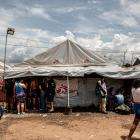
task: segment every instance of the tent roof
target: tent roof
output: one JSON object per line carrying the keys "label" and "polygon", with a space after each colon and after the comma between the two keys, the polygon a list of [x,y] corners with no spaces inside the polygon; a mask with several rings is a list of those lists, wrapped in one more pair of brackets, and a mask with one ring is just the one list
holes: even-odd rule
{"label": "tent roof", "polygon": [[105,60],[93,52],[92,52],[89,50],[68,39],[67,40],[52,48],[51,48],[48,50],[47,51],[35,56],[34,58],[27,60],[22,63],[17,65],[17,66],[26,65],[36,67],[44,65],[45,66],[75,66],[96,65],[103,66],[107,65],[107,64],[106,60]]}
{"label": "tent roof", "polygon": [[74,42],[70,41],[71,40],[66,40],[60,44],[52,48],[51,48],[45,52],[38,55],[33,58],[26,61],[25,61],[17,66],[6,72],[5,77],[6,79],[11,78],[23,77],[30,76],[65,76],[80,77],[84,77],[86,74],[89,75],[93,73],[96,73],[103,76],[112,78],[121,79],[131,79],[140,78],[140,72],[138,67],[126,68],[122,68],[118,66],[112,65],[108,65],[106,60],[105,60],[98,55],[93,52],[82,47]]}
{"label": "tent roof", "polygon": [[7,71],[5,74],[5,79],[14,78],[22,77],[35,76],[62,76],[79,77],[84,77],[85,75],[89,75],[95,73],[99,75],[100,75],[111,78],[118,79],[133,79],[140,78],[140,73],[139,68],[124,68],[116,66],[100,66],[96,67],[96,66],[83,67],[79,66],[81,67],[76,66],[78,67],[73,66],[69,67],[61,67],[57,68],[55,67],[41,66],[39,67],[34,68],[32,67],[15,67],[11,70]]}

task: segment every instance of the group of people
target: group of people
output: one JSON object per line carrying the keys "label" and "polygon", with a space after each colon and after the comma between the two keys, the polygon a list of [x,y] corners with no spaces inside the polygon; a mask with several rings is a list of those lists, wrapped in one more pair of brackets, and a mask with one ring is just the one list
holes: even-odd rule
{"label": "group of people", "polygon": [[[47,80],[41,79],[42,80],[35,79],[31,79],[31,81],[28,80],[28,81],[21,79],[16,79],[14,86],[14,91],[13,89],[14,97],[14,102],[16,102],[17,108],[18,115],[19,114],[24,114],[26,109],[27,110],[31,111],[30,110],[43,112],[50,111],[48,112],[53,112],[54,110],[54,106],[53,102],[55,94],[55,90],[56,86],[54,79],[52,77]],[[49,104],[50,108],[48,111],[47,104],[48,102]]]}
{"label": "group of people", "polygon": [[[133,107],[133,112],[134,110],[135,115],[132,127],[131,128],[129,134],[126,138],[126,140],[131,140],[131,138],[140,121],[140,79],[138,79],[133,82],[131,93],[132,91],[132,96],[131,103]],[[106,84],[104,78],[100,78],[102,79],[98,81],[96,87],[95,92],[96,90],[96,95],[98,96],[99,102],[99,108],[100,112],[107,114],[105,113],[107,113],[106,109],[108,94]],[[122,88],[118,94],[114,94],[117,100],[118,100],[118,104],[123,104],[124,102],[124,100],[123,93]],[[113,101],[113,98],[110,98],[111,102]],[[112,92],[112,88],[111,87],[110,92]],[[112,106],[112,103],[111,104]]]}
{"label": "group of people", "polygon": [[123,110],[125,112],[130,112],[131,109],[130,108],[125,102],[124,91],[122,87],[116,90],[115,91],[114,87],[107,88],[104,78],[100,78],[102,79],[98,81],[96,86],[95,93],[96,91],[96,95],[98,99],[98,101],[99,111],[103,113],[107,114],[107,108],[110,111],[116,111],[117,113],[117,110]]}
{"label": "group of people", "polygon": [[[53,78],[51,76],[50,78],[46,80],[38,79],[31,79],[31,81],[27,80],[28,81],[22,79],[18,80],[15,81],[14,88],[13,93],[14,91],[14,100],[17,104],[17,113],[20,114],[24,114],[26,109],[33,109],[33,110],[38,108],[41,112],[47,112],[45,111],[53,112],[54,110],[54,104],[53,104],[55,93],[56,88],[56,84]],[[100,112],[107,114],[107,101],[110,107],[112,106],[113,96],[115,95],[116,99],[118,100],[118,104],[123,104],[124,102],[123,91],[121,88],[117,95],[112,93],[114,88],[110,88],[108,91],[104,78],[101,78],[97,83],[95,91],[98,98],[99,108]],[[132,97],[131,101],[135,115],[134,121],[129,134],[126,138],[126,140],[131,140],[131,138],[137,126],[140,121],[140,78],[139,80],[135,80],[133,83],[132,90]],[[50,109],[47,108],[46,103],[49,103],[50,105]],[[108,92],[110,92],[110,97]]]}

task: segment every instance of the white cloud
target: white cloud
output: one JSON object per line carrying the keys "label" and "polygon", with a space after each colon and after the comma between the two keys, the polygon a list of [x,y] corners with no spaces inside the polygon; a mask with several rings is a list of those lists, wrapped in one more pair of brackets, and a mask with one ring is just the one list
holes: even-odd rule
{"label": "white cloud", "polygon": [[109,21],[114,20],[119,20],[120,18],[120,14],[119,16],[120,13],[118,11],[114,10],[112,11],[103,12],[100,16],[99,14],[99,18]]}
{"label": "white cloud", "polygon": [[83,46],[93,49],[97,49],[101,47],[103,42],[101,39],[101,36],[99,35],[94,36],[96,37],[86,37],[88,38],[78,37],[76,38],[77,42]]}
{"label": "white cloud", "polygon": [[49,20],[51,19],[50,15],[46,12],[44,8],[40,7],[33,7],[29,9],[29,13],[30,11],[32,15],[38,16],[43,18]]}
{"label": "white cloud", "polygon": [[[90,38],[78,37],[75,39],[77,40],[79,44],[83,46],[91,49],[98,52],[99,53],[104,56],[106,56],[111,59],[120,63],[122,63],[123,59],[124,51],[127,51],[126,57],[126,61],[124,62],[130,63],[132,59],[132,51],[136,52],[140,52],[140,41],[138,39],[134,38],[132,34],[131,35],[119,34],[114,34],[112,41],[108,42],[103,42],[100,36],[100,35]],[[135,54],[135,58],[137,56],[139,56]]]}
{"label": "white cloud", "polygon": [[[12,25],[16,25],[16,30],[15,35],[8,38],[8,43],[15,44],[19,44],[27,46],[32,46],[32,48],[28,48],[28,50],[32,49],[33,51],[26,51],[26,48],[23,49],[22,47],[16,51],[14,47],[8,46],[11,51],[11,56],[15,58],[16,55],[18,60],[18,54],[20,54],[22,58],[26,57],[26,53],[30,52],[31,57],[34,53],[39,53],[34,51],[37,48],[41,49],[42,46],[52,46],[61,42],[68,38],[72,40],[77,40],[80,45],[95,49],[95,50],[99,49],[101,50],[105,49],[112,50],[122,50],[122,51],[126,49],[131,50],[140,50],[140,43],[139,39],[135,39],[133,36],[133,31],[132,29],[130,35],[122,34],[122,32],[127,32],[132,27],[137,27],[133,29],[135,30],[139,27],[139,22],[138,18],[136,18],[140,16],[140,1],[124,0],[119,0],[121,7],[115,7],[112,8],[109,6],[106,8],[111,10],[107,12],[104,7],[100,7],[101,5],[97,4],[97,7],[92,5],[99,2],[103,3],[98,0],[88,0],[86,5],[82,5],[82,3],[76,5],[64,7],[63,4],[61,7],[52,5],[49,2],[47,6],[40,1],[38,5],[36,2],[29,4],[31,5],[26,5],[24,2],[20,3],[17,2],[14,7],[7,9],[1,6],[0,11],[0,24],[1,30],[0,28],[0,33],[5,33],[8,26]],[[38,29],[41,25],[38,26],[39,22],[37,21],[32,22],[32,17],[37,17],[37,19],[40,18],[44,18],[46,23],[48,19],[49,20],[56,22],[52,15],[56,12],[60,16],[64,16],[60,18],[66,19],[69,17],[69,13],[72,17],[71,24],[73,21],[73,25],[69,24],[68,30],[69,28],[73,31],[65,31],[65,35],[59,35],[63,33],[59,25],[56,32],[52,31],[49,32],[47,29],[48,27],[50,31],[55,26],[54,24],[44,27],[42,23],[43,29]],[[114,35],[112,41],[108,42],[103,42],[101,35],[108,39],[112,39],[112,35]],[[22,29],[20,25],[23,20],[24,24],[27,28]],[[67,26],[67,22],[62,28],[66,30]],[[13,37],[24,38],[26,40],[18,39]],[[93,19],[90,13],[95,14]],[[97,25],[98,21],[104,24]],[[45,40],[46,44],[41,43],[41,41]],[[98,17],[97,17],[100,12],[104,12]],[[103,23],[105,21],[100,20],[100,18],[108,22]],[[93,34],[100,34],[95,36],[93,38]],[[77,34],[80,36],[75,37],[75,34]],[[67,13],[63,15],[60,13]],[[59,22],[65,22],[63,20]],[[121,34],[115,34],[119,32]],[[32,28],[27,27],[29,26],[32,27]],[[45,28],[47,30],[42,30]],[[92,11],[88,11],[92,9]]]}
{"label": "white cloud", "polygon": [[73,40],[74,40],[75,36],[71,31],[67,30],[65,31],[66,37],[67,38]]}
{"label": "white cloud", "polygon": [[70,7],[66,7],[56,8],[52,10],[58,13],[68,13],[75,12],[79,10],[87,10],[87,7],[83,6],[74,6]]}
{"label": "white cloud", "polygon": [[137,1],[133,2],[135,1],[124,0],[120,0],[120,4],[122,7],[122,11],[128,13],[128,15],[138,16],[139,18],[140,14],[140,9],[139,11],[140,7],[140,1]]}
{"label": "white cloud", "polygon": [[133,38],[130,37],[124,34],[115,34],[113,40],[112,41],[114,45],[114,46],[118,46],[125,45],[124,47],[126,47],[126,45],[133,41]]}
{"label": "white cloud", "polygon": [[66,40],[66,37],[64,36],[60,36],[52,38],[52,40],[50,40],[50,43],[54,45],[58,44]]}
{"label": "white cloud", "polygon": [[137,21],[132,17],[126,17],[122,22],[121,24],[124,26],[129,27],[135,27],[139,25]]}
{"label": "white cloud", "polygon": [[111,50],[126,51],[124,50],[131,51],[140,51],[140,45],[139,47],[140,42],[139,40],[135,38],[131,35],[130,37],[130,35],[120,34],[114,34],[114,36],[111,42],[107,42],[103,43],[102,49],[105,49],[110,48]]}
{"label": "white cloud", "polygon": [[112,36],[112,34],[114,34],[116,32],[114,28],[108,27],[110,28],[100,28],[98,29],[98,33],[105,36]]}
{"label": "white cloud", "polygon": [[75,36],[71,31],[67,30],[65,32],[65,36],[61,36],[53,37],[52,38],[50,41],[50,43],[52,43],[54,45],[58,44],[66,40],[67,39],[71,39],[69,40],[75,41]]}
{"label": "white cloud", "polygon": [[[51,46],[51,47],[61,42],[62,42],[67,39],[71,39],[71,40],[75,37],[73,33],[67,30],[66,32],[65,30],[65,36],[60,36],[56,37],[46,30],[39,29],[33,28],[25,28],[27,29],[18,28],[16,32],[17,33],[17,37],[16,34],[13,36],[9,36],[8,40],[8,44],[16,44],[20,46],[12,46],[8,45],[8,49],[10,50],[10,53],[8,57],[11,63],[17,63],[21,62],[38,54],[42,52],[47,50],[47,48]],[[44,44],[42,41],[42,40],[46,40]],[[22,39],[23,38],[25,39]]]}
{"label": "white cloud", "polygon": [[96,4],[100,2],[99,0],[88,0],[88,3],[91,4]]}
{"label": "white cloud", "polygon": [[[118,60],[119,62],[122,61],[123,57],[123,51],[140,51],[140,42],[139,40],[134,38],[132,33],[128,35],[122,34],[114,34],[112,41],[108,42],[103,42],[102,38],[101,40],[101,35],[97,35],[93,37],[77,37],[70,31],[65,31],[65,36],[60,36],[54,37],[56,36],[51,36],[49,39],[48,45],[53,46],[62,42],[69,38],[70,39],[77,42],[79,44],[84,47],[86,47],[96,51],[101,51],[101,54],[109,57],[113,60],[114,59]],[[47,49],[41,48],[44,44],[37,44],[34,42],[30,41],[28,42],[23,42],[24,45],[26,43],[27,46],[33,46],[31,47],[20,47],[17,49],[16,47],[11,50],[9,57],[12,63],[13,62],[20,62],[30,57],[30,58],[37,54],[42,52],[46,50]],[[26,29],[31,32],[31,31],[36,33],[35,37],[41,37],[45,35],[47,36],[49,32],[36,29]],[[130,60],[132,56],[132,54],[131,53],[127,53],[127,60]],[[115,53],[115,51],[121,52],[119,53]],[[39,40],[36,41],[39,42]],[[112,53],[109,52],[112,51]],[[105,52],[103,51],[106,50]],[[14,41],[16,41],[15,39]],[[12,38],[11,39],[12,41]]]}
{"label": "white cloud", "polygon": [[139,1],[135,3],[130,3],[130,4],[127,9],[128,9],[129,12],[137,16],[140,16],[140,1]]}
{"label": "white cloud", "polygon": [[[30,35],[32,37],[34,36],[34,38],[46,38],[47,39],[51,38],[52,36],[49,31],[46,30],[38,29],[38,28],[26,28],[24,31],[31,34]],[[32,34],[32,35],[31,35]]]}
{"label": "white cloud", "polygon": [[126,6],[128,4],[128,0],[120,0],[120,3],[122,6]]}
{"label": "white cloud", "polygon": [[11,53],[9,57],[10,62],[14,63],[18,63],[23,61],[26,56],[27,50],[26,48],[17,48],[15,49],[11,52]]}
{"label": "white cloud", "polygon": [[111,11],[103,12],[100,16],[99,14],[99,18],[103,19],[113,24],[114,24],[114,22],[121,25],[125,27],[137,27],[139,24],[137,20],[134,18],[136,17],[134,17],[130,14],[128,13],[130,12],[124,11],[126,10],[122,11],[115,10]]}
{"label": "white cloud", "polygon": [[0,30],[1,28],[0,33],[5,32],[6,32],[7,27],[11,26],[10,25],[10,22],[14,19],[13,15],[6,10],[2,8],[0,10]]}
{"label": "white cloud", "polygon": [[[15,32],[14,36],[8,36],[8,44],[11,44],[7,46],[7,60],[8,58],[11,63],[17,63],[21,62],[26,59],[29,58],[30,58],[46,50],[51,45],[49,41],[47,43],[47,39],[48,40],[51,40],[54,36],[50,34],[49,33],[48,31],[34,28],[25,28],[27,29],[20,28],[16,28],[16,32]],[[2,41],[4,44],[5,38],[5,36]],[[43,40],[46,40],[46,41],[43,42]],[[1,46],[4,47],[4,46],[5,45]]]}

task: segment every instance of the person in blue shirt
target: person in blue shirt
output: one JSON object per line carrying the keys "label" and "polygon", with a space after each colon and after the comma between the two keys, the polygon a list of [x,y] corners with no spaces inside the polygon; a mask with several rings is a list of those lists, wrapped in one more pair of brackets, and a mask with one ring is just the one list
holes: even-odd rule
{"label": "person in blue shirt", "polygon": [[14,89],[14,97],[16,100],[17,104],[17,108],[18,116],[20,114],[24,114],[25,113],[24,110],[25,108],[26,94],[24,89],[26,89],[26,87],[23,81],[24,80],[18,80],[15,82]]}

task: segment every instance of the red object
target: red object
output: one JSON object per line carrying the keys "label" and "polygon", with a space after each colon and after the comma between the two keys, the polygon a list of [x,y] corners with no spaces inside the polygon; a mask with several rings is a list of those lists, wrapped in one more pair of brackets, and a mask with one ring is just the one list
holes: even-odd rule
{"label": "red object", "polygon": [[4,84],[4,80],[0,80],[0,102],[4,101],[4,93],[3,88]]}
{"label": "red object", "polygon": [[2,85],[4,85],[4,80],[0,80],[0,85],[4,86]]}

